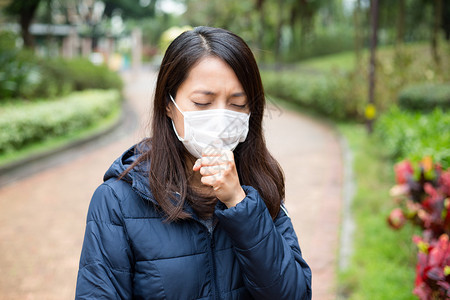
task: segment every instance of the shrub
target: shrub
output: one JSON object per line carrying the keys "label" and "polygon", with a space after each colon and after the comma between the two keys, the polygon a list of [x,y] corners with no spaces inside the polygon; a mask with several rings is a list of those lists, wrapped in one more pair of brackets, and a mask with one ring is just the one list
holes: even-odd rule
{"label": "shrub", "polygon": [[74,93],[62,99],[51,101],[43,101],[10,105],[5,105],[0,112],[0,154],[19,149],[29,144],[47,139],[53,137],[61,136],[79,129],[82,129],[93,124],[98,120],[107,116],[117,108],[120,102],[120,93],[115,90],[104,91],[94,90]]}
{"label": "shrub", "polygon": [[449,237],[447,234],[443,234],[437,239],[430,242],[426,242],[420,236],[414,236],[413,240],[419,248],[418,259],[416,270],[416,279],[414,292],[421,300],[436,299],[450,299],[450,246]]}
{"label": "shrub", "polygon": [[105,65],[97,66],[93,64],[88,60],[83,58],[78,58],[69,60],[61,58],[52,58],[52,59],[36,57],[33,53],[23,50],[18,49],[15,44],[16,37],[13,33],[7,32],[0,32],[0,100],[20,98],[30,99],[37,98],[53,98],[57,96],[65,95],[74,90],[97,89],[116,89],[121,90],[123,85],[120,76],[116,73],[108,69]]}
{"label": "shrub", "polygon": [[440,108],[446,109],[450,108],[450,83],[444,83],[440,84],[434,83],[423,83],[425,84],[412,85],[407,87],[400,91],[398,101],[399,106],[406,109],[426,111],[430,111],[437,107],[442,107]]}
{"label": "shrub", "polygon": [[74,90],[74,86],[73,79],[68,76],[67,61],[61,58],[57,58],[55,59],[47,60],[41,59],[37,62],[41,73],[39,86],[36,88],[34,96],[35,97],[53,98],[58,96],[65,95],[69,93]]}
{"label": "shrub", "polygon": [[[264,84],[268,95],[276,96],[312,109],[326,116],[339,120],[344,119],[361,121],[365,119],[365,113],[368,95],[368,73],[367,69],[369,58],[368,52],[364,51],[359,61],[352,55],[347,54],[333,55],[296,64],[294,68],[290,67],[289,71],[265,71],[261,72]],[[376,68],[375,105],[378,113],[384,112],[397,103],[399,91],[407,85],[419,82],[450,82],[450,55],[443,55],[440,66],[436,66],[433,62],[426,45],[409,45],[395,50],[390,47],[382,48],[377,52]],[[449,89],[441,86],[440,91]]]}
{"label": "shrub", "polygon": [[407,160],[401,162],[395,165],[395,169],[397,185],[391,189],[391,194],[400,206],[391,212],[388,221],[392,228],[397,229],[401,228],[408,219],[423,230],[422,237],[414,236],[413,240],[419,249],[416,271],[416,279],[414,292],[421,300],[432,299],[448,299],[450,295],[450,244],[448,235],[450,234],[450,168],[446,171],[438,164],[434,164],[430,157],[425,157],[418,165],[414,166]]}
{"label": "shrub", "polygon": [[64,70],[61,70],[69,79],[72,83],[74,90],[95,89],[115,89],[122,90],[122,82],[120,76],[116,73],[111,71],[104,65],[97,66],[93,64],[88,60],[83,58],[78,58],[65,61],[64,66]]}
{"label": "shrub", "polygon": [[447,200],[450,195],[450,169],[444,171],[439,164],[433,163],[431,157],[425,157],[420,163],[413,165],[410,161],[405,160],[396,164],[394,168],[396,175],[396,184],[391,190],[391,194],[399,204],[399,208],[393,210],[388,220],[392,228],[397,229],[401,228],[404,223],[407,219],[411,221],[422,229],[426,240],[438,239],[443,234],[450,234],[450,202]]}
{"label": "shrub", "polygon": [[320,30],[312,34],[305,35],[302,39],[298,40],[296,45],[291,46],[290,49],[284,49],[287,55],[286,56],[287,60],[292,61],[304,60],[305,59],[337,53],[345,51],[351,51],[354,47],[354,34],[351,28],[339,27],[334,26],[332,29],[328,28]]}
{"label": "shrub", "polygon": [[397,160],[402,158],[407,157],[416,162],[421,160],[425,156],[431,156],[433,160],[441,163],[444,168],[450,167],[450,130],[450,113],[445,113],[440,109],[436,109],[428,114],[421,114],[420,112],[406,111],[402,111],[397,107],[393,107],[379,118],[375,124],[375,135],[381,145],[385,148],[388,155],[392,158]]}
{"label": "shrub", "polygon": [[337,120],[350,119],[355,120],[361,120],[364,107],[364,99],[359,95],[359,91],[351,88],[348,82],[358,78],[352,73],[341,73],[335,72],[319,74],[315,73],[311,74],[308,73],[288,71],[290,72],[262,71],[262,76],[264,87],[268,95],[275,96],[313,110],[321,114]]}
{"label": "shrub", "polygon": [[40,83],[35,92],[35,97],[45,97],[50,98],[61,95],[67,94],[73,90],[80,91],[90,89],[116,89],[121,90],[123,85],[120,76],[116,73],[110,70],[104,65],[97,66],[93,64],[88,60],[83,58],[77,58],[69,60],[61,58],[49,59],[51,60],[39,59],[37,61],[41,75]]}
{"label": "shrub", "polygon": [[15,47],[16,35],[10,32],[0,32],[0,99],[4,98],[27,97],[33,94],[34,89],[39,85],[39,70],[35,63],[32,53],[25,51],[20,51]]}

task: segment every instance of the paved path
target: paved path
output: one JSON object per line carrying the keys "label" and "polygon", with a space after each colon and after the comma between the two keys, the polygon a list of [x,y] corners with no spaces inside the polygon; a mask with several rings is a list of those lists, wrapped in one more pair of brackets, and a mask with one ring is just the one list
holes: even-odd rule
{"label": "paved path", "polygon": [[[62,156],[60,164],[8,185],[0,189],[0,299],[73,299],[80,252],[83,238],[86,214],[91,195],[102,179],[103,174],[113,160],[130,146],[149,134],[144,130],[150,109],[151,96],[156,76],[145,72],[137,75],[125,75],[126,83],[125,96],[138,114],[138,129],[128,133],[123,132],[107,143],[101,143],[94,149],[81,149],[78,155],[73,154]],[[309,118],[271,106],[265,120],[266,137],[269,147],[284,169],[286,177],[286,202],[300,241],[304,256],[313,269],[313,299],[318,300],[334,299],[333,289],[334,285],[341,204],[342,166],[339,142],[331,129]]]}

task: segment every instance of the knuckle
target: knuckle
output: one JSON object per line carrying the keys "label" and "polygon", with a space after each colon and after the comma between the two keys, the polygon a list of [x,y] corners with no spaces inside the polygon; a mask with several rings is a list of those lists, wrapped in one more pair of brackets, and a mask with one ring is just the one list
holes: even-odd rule
{"label": "knuckle", "polygon": [[223,185],[224,183],[223,177],[221,176],[222,177],[218,177],[215,181],[216,184],[219,185]]}
{"label": "knuckle", "polygon": [[201,175],[205,175],[206,171],[206,168],[205,167],[201,167],[200,169],[200,173]]}

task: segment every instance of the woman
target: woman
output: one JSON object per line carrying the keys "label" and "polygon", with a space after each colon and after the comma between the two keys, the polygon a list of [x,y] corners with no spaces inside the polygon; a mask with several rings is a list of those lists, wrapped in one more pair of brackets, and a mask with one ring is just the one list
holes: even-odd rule
{"label": "woman", "polygon": [[267,150],[262,131],[265,98],[258,69],[251,51],[241,38],[223,29],[199,27],[179,35],[168,48],[161,65],[156,86],[152,124],[152,137],[131,148],[115,161],[105,175],[104,182],[94,193],[88,212],[85,238],[81,255],[76,294],[78,299],[311,299],[311,271],[303,259],[292,224],[281,202],[284,197],[284,178],[280,166]]}

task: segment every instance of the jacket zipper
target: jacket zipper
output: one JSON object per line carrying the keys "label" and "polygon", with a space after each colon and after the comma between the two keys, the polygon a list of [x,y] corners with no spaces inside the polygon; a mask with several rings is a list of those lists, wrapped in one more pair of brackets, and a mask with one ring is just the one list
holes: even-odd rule
{"label": "jacket zipper", "polygon": [[214,250],[215,246],[213,234],[214,227],[213,227],[210,234],[208,231],[208,234],[210,242],[210,249],[211,265],[210,263],[211,268],[213,285],[212,284],[214,291],[214,299],[220,299],[220,295],[219,290],[217,283],[216,272],[216,267]]}

